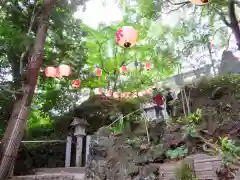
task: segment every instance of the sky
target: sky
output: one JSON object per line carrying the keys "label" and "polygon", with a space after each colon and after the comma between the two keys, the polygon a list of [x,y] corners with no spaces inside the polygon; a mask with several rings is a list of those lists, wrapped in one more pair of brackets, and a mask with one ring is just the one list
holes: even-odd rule
{"label": "sky", "polygon": [[[123,14],[119,8],[114,0],[91,0],[86,3],[86,11],[82,13],[82,9],[83,8],[79,7],[79,11],[76,12],[74,16],[76,18],[78,18],[82,20],[84,24],[86,24],[91,27],[93,28],[97,28],[99,24],[99,23],[103,22],[108,25],[114,22],[121,21],[123,16]],[[105,4],[104,6],[104,2],[108,2]]]}

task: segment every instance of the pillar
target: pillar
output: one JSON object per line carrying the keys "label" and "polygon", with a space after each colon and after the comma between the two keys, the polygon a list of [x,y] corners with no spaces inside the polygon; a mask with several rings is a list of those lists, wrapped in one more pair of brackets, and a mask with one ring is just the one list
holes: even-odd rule
{"label": "pillar", "polygon": [[65,157],[65,167],[70,167],[71,157],[71,150],[72,140],[72,136],[68,136],[67,138],[66,145],[66,150],[65,154],[66,152]]}
{"label": "pillar", "polygon": [[76,152],[76,167],[82,167],[82,157],[83,143],[83,137],[82,135],[78,135],[77,137]]}
{"label": "pillar", "polygon": [[86,153],[85,162],[87,163],[88,158],[89,154],[89,149],[91,140],[91,136],[89,135],[87,136],[86,137]]}

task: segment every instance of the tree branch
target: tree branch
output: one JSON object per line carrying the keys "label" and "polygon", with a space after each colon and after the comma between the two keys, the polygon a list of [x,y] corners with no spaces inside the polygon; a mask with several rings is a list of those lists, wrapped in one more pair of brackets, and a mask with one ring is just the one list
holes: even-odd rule
{"label": "tree branch", "polygon": [[220,18],[224,23],[225,25],[231,28],[232,24],[231,26],[230,22],[227,21],[225,16],[223,12],[221,10],[217,9],[215,9],[216,13],[220,16]]}
{"label": "tree branch", "polygon": [[[166,14],[168,14],[174,11],[176,11],[178,10],[184,6],[190,3],[189,1],[183,2],[182,3],[176,3],[172,5],[178,5],[178,7],[167,12]],[[172,3],[171,4],[172,4]]]}
{"label": "tree branch", "polygon": [[97,43],[99,47],[98,50],[100,57],[101,64],[101,68],[106,74],[110,74],[109,73],[104,67],[103,58],[101,50],[102,46],[103,43],[100,43],[98,40]]}
{"label": "tree branch", "polygon": [[185,1],[177,3],[173,3],[172,1],[168,0],[166,1],[173,5],[181,5],[185,4],[183,5],[190,4],[190,1]]}

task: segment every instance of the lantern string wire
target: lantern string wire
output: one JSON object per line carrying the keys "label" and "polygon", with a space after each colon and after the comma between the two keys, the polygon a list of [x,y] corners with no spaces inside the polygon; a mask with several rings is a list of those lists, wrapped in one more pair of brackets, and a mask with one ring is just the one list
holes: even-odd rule
{"label": "lantern string wire", "polygon": [[127,117],[139,111],[144,109],[145,108],[140,108],[122,117],[120,117],[115,120],[109,125],[108,124],[108,128],[112,126],[114,124],[123,118]]}
{"label": "lantern string wire", "polygon": [[[120,120],[133,114],[137,112],[145,109],[146,108],[142,107],[138,109],[134,111],[133,111],[130,113],[122,117],[120,117],[115,120],[109,125],[108,124],[108,128],[112,126],[114,124]],[[150,98],[149,97],[149,99],[150,99]]]}

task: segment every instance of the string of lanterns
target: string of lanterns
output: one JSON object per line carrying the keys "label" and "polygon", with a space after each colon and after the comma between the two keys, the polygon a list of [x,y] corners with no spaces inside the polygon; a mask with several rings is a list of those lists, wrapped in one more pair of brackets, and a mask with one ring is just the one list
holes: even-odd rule
{"label": "string of lanterns", "polygon": [[[63,64],[56,68],[52,66],[48,66],[45,70],[45,76],[47,77],[56,78],[60,78],[65,76],[66,77],[71,75],[71,70],[70,66]],[[81,82],[81,80],[77,79],[76,80],[72,80],[72,86],[75,88],[80,88]],[[98,78],[99,77],[102,75],[102,69],[98,67],[96,67],[95,70],[95,74]],[[128,69],[126,65],[124,65],[120,67],[120,73],[122,74],[127,73]],[[146,70],[150,70],[151,69],[153,65],[149,62],[145,64],[145,68]]]}
{"label": "string of lanterns", "polygon": [[105,90],[102,88],[95,88],[94,92],[95,92],[96,95],[101,95],[105,94],[105,96],[110,97],[117,98],[121,99],[119,98],[130,98],[143,97],[141,96],[152,94],[153,91],[152,88],[149,88],[149,89],[138,92],[114,92],[110,90]]}
{"label": "string of lanterns", "polygon": [[[120,47],[125,48],[130,48],[135,46],[138,39],[138,32],[131,26],[124,26],[117,30],[116,35],[116,42]],[[71,75],[71,70],[70,66],[63,64],[56,68],[52,66],[48,66],[45,70],[45,75],[46,77],[55,78],[67,77]],[[111,96],[115,98],[127,98],[131,96],[134,97],[142,96],[147,94],[151,94],[152,93],[152,89],[148,89],[140,92],[130,93],[132,92],[119,93],[121,92],[112,92],[111,90],[107,90],[105,93],[106,96]],[[204,5],[208,3],[208,0],[191,0],[191,3],[195,5]],[[72,80],[72,86],[76,88],[80,88],[81,84],[81,80],[79,79],[74,79],[76,80]],[[96,66],[95,70],[95,74],[98,78],[102,75],[102,69]],[[120,67],[120,73],[125,73],[129,70],[128,69],[126,65],[124,65]],[[94,92],[99,95],[104,93],[104,90],[101,88],[96,88]],[[148,62],[148,63],[145,64],[145,68],[146,70],[150,70],[152,68],[152,64]],[[135,61],[136,68],[139,64],[139,62]],[[170,65],[172,60],[168,60],[168,65]]]}

